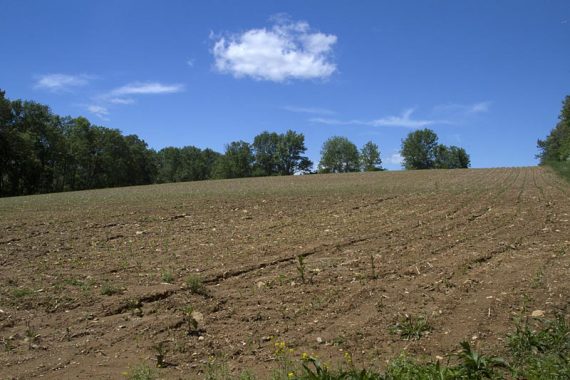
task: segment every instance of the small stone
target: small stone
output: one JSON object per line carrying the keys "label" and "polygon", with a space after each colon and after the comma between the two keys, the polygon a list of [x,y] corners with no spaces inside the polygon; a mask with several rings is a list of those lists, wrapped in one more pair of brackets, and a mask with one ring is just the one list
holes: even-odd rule
{"label": "small stone", "polygon": [[204,336],[199,336],[198,339],[199,341],[203,341],[205,339]]}
{"label": "small stone", "polygon": [[321,344],[323,343],[323,339],[321,337],[317,337],[316,339],[317,343]]}
{"label": "small stone", "polygon": [[200,325],[202,325],[204,321],[204,317],[203,314],[197,311],[193,311],[191,314],[191,317]]}
{"label": "small stone", "polygon": [[261,281],[258,281],[256,284],[257,288],[262,288],[266,285],[265,282]]}
{"label": "small stone", "polygon": [[539,318],[544,316],[545,314],[546,313],[542,310],[535,310],[531,313],[531,317],[535,318]]}
{"label": "small stone", "polygon": [[444,359],[442,356],[437,355],[436,358],[439,362],[440,361]]}

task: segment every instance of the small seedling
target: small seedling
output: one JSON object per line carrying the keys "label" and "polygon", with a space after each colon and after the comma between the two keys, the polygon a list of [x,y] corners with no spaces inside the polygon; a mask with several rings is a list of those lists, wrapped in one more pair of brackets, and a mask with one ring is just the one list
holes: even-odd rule
{"label": "small seedling", "polygon": [[120,293],[121,291],[120,289],[113,285],[107,282],[101,286],[101,294],[104,295],[109,296]]}
{"label": "small seedling", "polygon": [[128,378],[131,380],[154,380],[156,377],[156,375],[152,368],[145,364],[140,364],[136,366],[128,374]]}
{"label": "small seedling", "polygon": [[398,334],[405,340],[419,340],[422,336],[431,331],[431,327],[428,322],[426,318],[422,316],[414,317],[406,314],[404,319],[398,322],[391,328],[391,332]]}
{"label": "small seedling", "polygon": [[306,278],[305,276],[306,272],[306,268],[304,260],[305,259],[304,256],[300,255],[298,255],[297,258],[298,261],[296,269],[297,269],[300,278],[302,283],[304,283],[306,282]]}
{"label": "small seedling", "polygon": [[194,334],[198,332],[198,322],[194,317],[194,310],[192,306],[188,305],[183,310],[185,322],[186,320],[188,327],[188,334],[190,335]]}
{"label": "small seedling", "polygon": [[153,347],[156,353],[155,356],[156,356],[157,364],[156,363],[157,368],[162,368],[166,367],[165,357],[167,352],[167,350],[165,346],[165,342],[161,342]]}
{"label": "small seedling", "polygon": [[544,281],[544,274],[542,270],[538,270],[535,274],[533,279],[532,282],[531,287],[535,289],[540,287],[543,285]]}
{"label": "small seedling", "polygon": [[193,293],[201,295],[207,295],[207,290],[201,278],[197,276],[192,275],[187,278],[186,283],[187,286],[189,290]]}
{"label": "small seedling", "polygon": [[174,281],[174,277],[171,271],[163,271],[161,275],[161,280],[166,283],[170,284]]}
{"label": "small seedling", "polygon": [[378,277],[376,271],[375,265],[375,261],[374,254],[370,254],[371,273],[371,279],[377,279]]}

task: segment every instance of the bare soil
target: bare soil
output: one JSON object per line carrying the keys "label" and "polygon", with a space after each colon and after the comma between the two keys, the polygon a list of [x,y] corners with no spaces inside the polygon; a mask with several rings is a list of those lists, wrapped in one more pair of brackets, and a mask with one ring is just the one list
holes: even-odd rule
{"label": "bare soil", "polygon": [[[456,350],[460,341],[469,340],[484,352],[505,353],[505,335],[512,330],[512,318],[543,309],[546,317],[570,313],[570,185],[545,168],[532,168],[368,173],[265,178],[184,183],[0,199],[0,378],[119,379],[136,364],[156,365],[156,344],[164,345],[166,368],[157,369],[160,378],[202,378],[209,357],[223,358],[233,373],[248,369],[264,378],[276,365],[275,342],[284,341],[297,358],[302,352],[314,353],[329,363],[342,362],[343,352],[350,352],[356,365],[380,367],[404,351],[428,360]],[[418,340],[404,340],[390,328],[407,316],[425,316],[432,330]],[[206,291],[194,292],[185,282],[190,277],[202,279]],[[304,256],[305,282],[298,271],[298,255]],[[198,328],[191,326],[187,314],[191,305]]]}

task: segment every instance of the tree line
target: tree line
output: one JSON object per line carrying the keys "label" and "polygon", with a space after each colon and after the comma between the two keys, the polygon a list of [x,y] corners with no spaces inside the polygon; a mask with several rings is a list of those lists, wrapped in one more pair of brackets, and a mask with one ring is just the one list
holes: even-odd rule
{"label": "tree line", "polygon": [[[263,132],[254,137],[253,142],[235,141],[226,145],[224,153],[219,153],[211,149],[201,149],[195,146],[169,147],[156,151],[148,147],[147,143],[136,135],[124,135],[118,130],[92,124],[84,117],[64,117],[54,114],[48,106],[33,101],[13,100],[6,98],[4,91],[0,90],[0,196],[9,196],[145,184],[276,175],[291,175],[301,173],[332,173],[382,170],[379,146],[369,140],[360,150],[345,137],[335,136],[324,142],[321,152],[321,158],[316,171],[312,171],[313,164],[305,154],[306,150],[304,134],[289,130],[284,133]],[[437,137],[432,130],[414,131],[402,142],[402,154],[406,169],[469,167],[469,157],[462,148],[444,146],[437,144]]]}
{"label": "tree line", "polygon": [[570,161],[570,96],[566,96],[562,103],[562,108],[556,126],[551,131],[549,135],[543,140],[539,139],[537,142],[537,146],[539,150],[539,153],[536,157],[540,159],[541,164],[557,163]]}

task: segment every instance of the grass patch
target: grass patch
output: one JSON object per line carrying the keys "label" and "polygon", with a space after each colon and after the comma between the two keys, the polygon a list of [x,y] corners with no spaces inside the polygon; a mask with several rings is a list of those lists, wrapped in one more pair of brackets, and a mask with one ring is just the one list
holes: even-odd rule
{"label": "grass patch", "polygon": [[199,276],[191,275],[186,279],[186,284],[188,288],[192,293],[202,295],[207,295],[207,290],[202,280]]}
{"label": "grass patch", "polygon": [[405,340],[419,340],[423,336],[431,331],[431,327],[428,322],[427,318],[423,316],[413,317],[415,316],[406,315],[402,320],[397,322],[394,326],[391,327],[391,332],[399,335]]}
{"label": "grass patch", "polygon": [[29,296],[33,294],[33,290],[32,290],[28,288],[17,288],[12,290],[12,296],[15,298],[23,298]]}
{"label": "grass patch", "polygon": [[137,365],[129,372],[127,374],[128,379],[133,380],[153,380],[157,378],[156,372],[146,364],[141,364]]}
{"label": "grass patch", "polygon": [[170,284],[173,283],[174,279],[174,276],[171,271],[164,271],[163,273],[162,271],[161,278],[162,282]]}
{"label": "grass patch", "polygon": [[570,161],[551,161],[544,164],[547,166],[551,168],[559,175],[565,179],[570,182]]}
{"label": "grass patch", "polygon": [[[403,354],[390,362],[384,372],[355,366],[349,353],[345,351],[345,363],[334,369],[323,363],[315,356],[304,353],[299,360],[292,360],[291,351],[284,342],[276,342],[275,358],[278,368],[272,374],[271,380],[437,380],[523,379],[528,380],[570,379],[570,325],[564,317],[560,316],[554,320],[515,320],[515,331],[507,336],[507,344],[511,363],[500,357],[478,352],[467,342],[460,342],[460,351],[448,354],[446,364],[439,361],[421,362],[412,357]],[[206,378],[210,380],[227,380],[256,379],[251,373],[245,373],[232,377],[224,360],[211,358],[205,369]],[[401,323],[409,326],[413,336],[423,329],[418,327],[426,325],[422,322],[418,323],[420,319],[407,318]]]}
{"label": "grass patch", "polygon": [[106,282],[101,287],[101,294],[107,296],[109,296],[121,293],[121,289],[117,287],[110,283]]}

